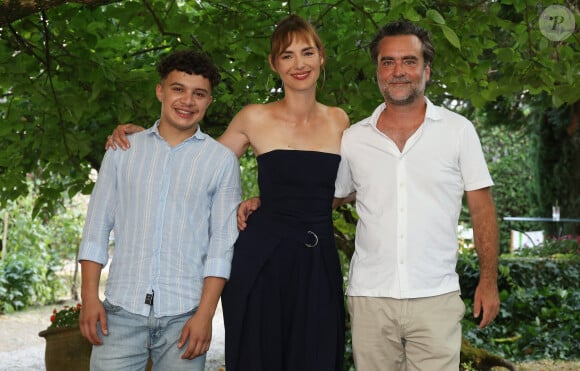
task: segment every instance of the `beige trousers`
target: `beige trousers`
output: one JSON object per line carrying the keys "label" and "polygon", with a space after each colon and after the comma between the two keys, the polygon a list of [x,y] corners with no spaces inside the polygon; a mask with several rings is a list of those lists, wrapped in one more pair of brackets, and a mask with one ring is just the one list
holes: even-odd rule
{"label": "beige trousers", "polygon": [[352,340],[356,371],[455,371],[459,369],[460,352],[462,335],[460,322],[465,312],[465,306],[458,291],[433,297],[410,299],[398,299],[374,297],[348,297],[348,305],[351,319]]}

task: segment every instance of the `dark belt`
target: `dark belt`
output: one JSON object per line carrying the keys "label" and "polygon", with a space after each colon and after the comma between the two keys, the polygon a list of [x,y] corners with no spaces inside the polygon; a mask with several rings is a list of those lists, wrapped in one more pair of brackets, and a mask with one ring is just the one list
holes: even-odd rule
{"label": "dark belt", "polygon": [[[313,248],[319,245],[319,238],[316,231],[320,232],[327,224],[323,222],[308,223],[302,223],[265,213],[260,215],[262,223],[266,224],[270,233],[277,235],[285,239],[294,240],[303,243],[305,247]],[[324,226],[321,228],[314,228],[318,225]]]}

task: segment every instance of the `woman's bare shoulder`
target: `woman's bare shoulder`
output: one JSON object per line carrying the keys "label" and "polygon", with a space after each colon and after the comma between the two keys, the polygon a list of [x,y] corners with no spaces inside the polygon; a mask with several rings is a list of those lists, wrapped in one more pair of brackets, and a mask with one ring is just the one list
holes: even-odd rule
{"label": "woman's bare shoulder", "polygon": [[268,104],[250,104],[243,107],[235,116],[233,121],[238,121],[238,120],[249,123],[253,123],[261,121],[260,118],[262,118],[266,115],[268,115],[271,110]]}
{"label": "woman's bare shoulder", "polygon": [[325,108],[327,117],[329,117],[332,122],[338,129],[342,131],[346,129],[349,125],[349,118],[346,112],[341,108],[337,106],[324,106]]}

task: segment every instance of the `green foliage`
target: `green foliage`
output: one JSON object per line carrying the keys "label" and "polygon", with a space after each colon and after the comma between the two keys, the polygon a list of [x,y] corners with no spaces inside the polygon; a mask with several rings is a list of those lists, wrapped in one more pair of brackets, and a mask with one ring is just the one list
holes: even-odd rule
{"label": "green foliage", "polygon": [[343,107],[354,122],[368,115],[381,99],[374,77],[374,66],[368,55],[367,46],[375,31],[388,21],[404,18],[417,22],[432,32],[437,51],[429,94],[435,102],[464,100],[479,108],[502,97],[516,97],[524,92],[535,95],[545,92],[552,100],[545,105],[572,103],[578,100],[579,50],[576,36],[557,43],[545,40],[537,25],[542,8],[555,2],[531,4],[525,0],[443,2],[402,0],[387,2],[377,0],[305,2],[301,1],[203,2],[153,0],[146,2],[131,0],[91,7],[71,2],[18,19],[0,28],[0,115],[4,123],[0,127],[0,199],[2,203],[28,192],[25,182],[26,173],[34,173],[42,183],[38,199],[42,206],[36,209],[51,212],[58,209],[60,194],[89,193],[93,185],[89,177],[90,170],[99,168],[106,136],[119,123],[128,121],[149,127],[157,117],[159,108],[153,91],[157,78],[154,67],[161,55],[175,49],[193,48],[207,52],[221,68],[223,83],[214,93],[214,101],[203,124],[204,131],[218,137],[235,113],[246,104],[274,100],[280,97],[269,94],[272,87],[280,87],[267,63],[269,36],[276,22],[289,13],[297,13],[309,19],[317,28],[326,45],[326,81],[320,84],[319,97],[322,102]]}
{"label": "green foliage", "polygon": [[242,189],[242,199],[247,199],[253,197],[259,196],[259,192],[257,180],[257,163],[256,159],[249,150],[245,155],[240,158],[241,179]]}
{"label": "green foliage", "polygon": [[48,328],[64,328],[79,327],[79,321],[81,308],[81,304],[79,303],[74,306],[65,306],[61,309],[57,311],[57,309],[55,308],[50,318],[51,323]]}
{"label": "green foliage", "polygon": [[[551,208],[556,202],[561,208],[561,218],[577,218],[580,207],[580,196],[577,186],[580,182],[580,138],[577,122],[580,118],[577,104],[565,104],[557,108],[549,106],[550,96],[542,93],[534,96],[525,93],[511,97],[503,97],[487,104],[484,108],[472,110],[467,113],[478,125],[485,151],[496,186],[492,188],[499,216],[551,216]],[[544,229],[547,235],[559,235],[558,225],[551,223],[528,223],[525,229]],[[580,225],[564,224],[563,233],[580,233]],[[506,239],[508,225],[504,223],[502,230],[502,245],[507,246]],[[488,138],[488,132],[493,134]]]}
{"label": "green foliage", "polygon": [[18,254],[5,259],[0,262],[0,312],[8,313],[23,309],[33,303],[34,293],[34,289],[43,273],[38,271],[39,270],[30,257],[25,254]]}
{"label": "green foliage", "polygon": [[[59,210],[58,214],[49,219],[40,216],[33,218],[34,197],[28,196],[7,203],[7,207],[0,211],[3,216],[7,214],[8,223],[7,228],[8,232],[7,239],[3,244],[2,257],[0,261],[0,311],[9,312],[16,310],[21,310],[33,304],[42,304],[54,302],[65,294],[65,278],[60,273],[65,263],[75,260],[76,251],[81,239],[84,210],[72,201],[67,201]],[[36,193],[33,182],[28,182],[32,196]]]}
{"label": "green foliage", "polygon": [[[576,169],[580,169],[580,131],[575,123],[579,118],[577,108],[573,105],[563,105],[557,108],[548,107],[549,97],[544,94],[533,96],[523,94],[513,98],[504,97],[488,104],[482,109],[474,109],[470,106],[463,107],[463,113],[474,121],[478,130],[488,165],[495,185],[492,189],[499,219],[505,216],[551,216],[551,206],[557,202],[562,211],[562,218],[577,218],[580,207],[580,196],[577,185],[580,184],[580,173]],[[559,231],[560,225],[553,223],[527,222],[516,226],[521,230],[544,230],[549,237],[563,233],[580,233],[580,226],[568,223],[562,225],[563,229]],[[515,229],[514,225],[508,222],[500,223],[502,252],[509,252],[509,229]],[[469,215],[465,206],[460,220],[467,220]]]}
{"label": "green foliage", "polygon": [[535,359],[572,359],[580,357],[580,345],[577,341],[580,335],[580,310],[580,261],[578,253],[580,245],[577,239],[549,240],[537,248],[520,250],[515,255],[503,255],[500,260],[500,275],[499,284],[501,303],[500,314],[493,324],[482,330],[477,329],[477,321],[473,319],[472,300],[478,277],[476,254],[466,252],[460,255],[458,266],[462,293],[467,310],[463,324],[464,336],[473,344],[508,358],[519,361]]}
{"label": "green foliage", "polygon": [[574,260],[580,259],[580,235],[578,236],[567,235],[560,238],[555,238],[547,239],[537,246],[521,248],[515,251],[513,255],[520,257],[539,257],[562,258],[562,257]]}
{"label": "green foliage", "polygon": [[[346,371],[355,371],[352,344],[352,338],[350,320],[350,316],[348,310],[345,310],[345,345],[344,362],[343,369]],[[338,253],[340,261],[343,274],[344,282],[343,288],[346,293],[346,289],[348,280],[348,275],[350,260],[350,255],[347,255],[344,251],[339,249]],[[344,300],[344,304],[346,309],[348,307],[347,302],[347,298],[345,294]]]}
{"label": "green foliage", "polygon": [[[477,128],[490,173],[495,184],[492,188],[492,192],[498,217],[509,216],[527,216],[534,205],[531,195],[532,191],[533,174],[530,170],[531,165],[528,153],[528,140],[524,131],[520,129],[514,130],[508,130],[503,126],[480,125]],[[507,223],[499,223],[500,231],[500,244],[501,252],[509,252],[511,226]],[[461,220],[469,221],[469,213],[465,204],[462,213]],[[474,121],[478,123],[486,120],[476,116]]]}
{"label": "green foliage", "polygon": [[[576,218],[580,209],[580,195],[578,186],[580,179],[580,133],[577,122],[580,118],[580,112],[573,106],[564,105],[557,108],[548,108],[543,111],[538,110],[549,97],[545,96],[539,96],[531,101],[531,106],[535,108],[530,115],[528,129],[531,144],[530,155],[535,171],[532,192],[538,214],[543,215],[551,215],[551,206],[557,203],[561,205],[561,218]],[[568,224],[564,226],[564,233],[580,233],[579,226]],[[557,235],[556,225],[552,224],[543,227],[551,235]]]}

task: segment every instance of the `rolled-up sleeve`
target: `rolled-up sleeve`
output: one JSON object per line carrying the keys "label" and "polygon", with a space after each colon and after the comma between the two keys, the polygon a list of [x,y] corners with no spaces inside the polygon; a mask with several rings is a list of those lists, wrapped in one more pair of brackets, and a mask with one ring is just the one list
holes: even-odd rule
{"label": "rolled-up sleeve", "polygon": [[97,180],[91,195],[88,207],[79,253],[78,260],[87,260],[96,262],[105,265],[108,261],[108,251],[109,237],[114,224],[116,201],[116,184],[114,155],[110,149],[104,156],[98,175]]}
{"label": "rolled-up sleeve", "polygon": [[241,200],[241,190],[240,171],[238,161],[234,154],[228,151],[222,163],[222,168],[219,180],[212,201],[210,220],[210,240],[208,250],[207,258],[204,269],[204,277],[214,276],[228,279],[230,274],[231,262],[233,255],[234,243],[238,236],[237,221],[237,209]]}

